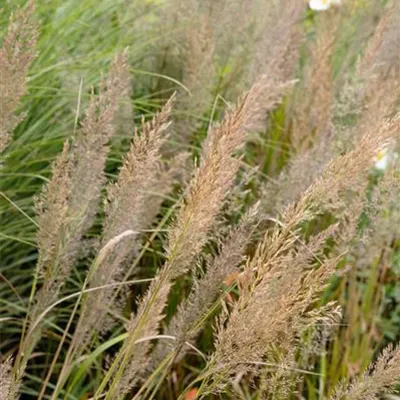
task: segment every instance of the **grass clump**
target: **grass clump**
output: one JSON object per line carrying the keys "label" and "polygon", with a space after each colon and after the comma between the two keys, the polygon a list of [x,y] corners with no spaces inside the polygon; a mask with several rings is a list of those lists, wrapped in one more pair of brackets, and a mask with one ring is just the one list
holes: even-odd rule
{"label": "grass clump", "polygon": [[396,2],[343,2],[318,13],[302,1],[282,2],[140,1],[132,4],[121,1],[46,2],[33,0],[17,9],[8,5],[2,18],[10,14],[0,50],[1,94],[0,128],[2,217],[0,388],[0,399],[226,399],[377,399],[396,391],[400,382],[400,337],[398,285],[400,172],[399,167],[399,68],[395,49],[398,44]]}

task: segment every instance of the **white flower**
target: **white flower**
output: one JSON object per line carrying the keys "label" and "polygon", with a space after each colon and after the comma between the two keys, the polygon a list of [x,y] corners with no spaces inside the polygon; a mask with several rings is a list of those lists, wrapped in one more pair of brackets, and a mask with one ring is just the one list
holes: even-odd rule
{"label": "white flower", "polygon": [[313,10],[320,11],[324,11],[329,9],[332,5],[337,6],[341,4],[342,2],[342,0],[310,0],[309,3],[309,7]]}
{"label": "white flower", "polygon": [[379,151],[375,159],[375,168],[382,171],[386,169],[388,165],[389,161],[389,155],[387,149],[382,149],[384,150]]}
{"label": "white flower", "polygon": [[398,154],[389,148],[387,147],[383,147],[378,153],[375,158],[375,167],[377,170],[384,171],[388,168],[389,165],[395,162],[398,157]]}
{"label": "white flower", "polygon": [[323,11],[329,9],[331,5],[331,0],[310,0],[309,3],[309,7],[313,10],[319,11]]}

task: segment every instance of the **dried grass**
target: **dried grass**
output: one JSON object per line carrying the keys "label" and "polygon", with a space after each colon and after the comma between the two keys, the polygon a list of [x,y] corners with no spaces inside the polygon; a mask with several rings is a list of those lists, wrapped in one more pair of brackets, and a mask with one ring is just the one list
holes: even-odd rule
{"label": "dried grass", "polygon": [[[158,15],[165,17],[178,52],[168,60],[168,46],[162,41],[165,69],[182,58],[177,71],[190,94],[173,95],[153,118],[135,127],[131,110],[132,83],[128,66],[128,50],[116,54],[108,75],[91,95],[83,121],[53,163],[51,177],[36,200],[38,258],[35,279],[14,364],[9,356],[0,365],[0,400],[16,400],[37,344],[47,339],[44,328],[58,305],[76,299],[67,322],[60,318],[62,333],[38,395],[41,400],[50,393],[53,400],[73,392],[91,363],[104,350],[110,359],[104,369],[99,368],[79,395],[112,400],[134,395],[133,400],[151,399],[189,356],[210,317],[217,315],[213,348],[191,384],[184,377],[173,395],[185,400],[192,389],[199,399],[228,391],[244,398],[241,383],[258,386],[254,395],[267,400],[286,399],[306,391],[303,385],[316,356],[328,356],[330,336],[346,337],[346,329],[335,330],[342,317],[351,321],[348,309],[334,301],[320,301],[332,278],[346,277],[349,270],[366,269],[375,261],[386,262],[393,253],[400,222],[398,164],[394,157],[399,145],[398,93],[393,89],[399,81],[398,66],[392,52],[398,41],[394,29],[396,4],[389,2],[352,71],[346,58],[343,77],[334,78],[334,59],[342,25],[352,19],[352,6],[313,16],[316,38],[310,41],[306,34],[304,2],[197,2],[175,1]],[[4,150],[24,114],[18,114],[37,40],[33,0],[10,19],[0,54],[1,94],[0,151]],[[254,170],[244,184],[237,181],[248,174],[245,155],[251,132],[262,131],[274,112],[283,114],[281,130],[288,136],[291,157],[278,176],[265,183]],[[367,371],[319,394],[331,394],[331,400],[370,399],[392,392],[400,377],[400,348],[389,345]],[[220,123],[213,122],[220,110],[215,101],[207,131],[189,180],[186,165],[190,154],[176,151],[168,140],[175,135],[185,148],[202,128],[197,121],[208,113],[214,95],[231,97],[249,81],[256,82],[233,106],[228,106]],[[157,235],[157,250],[152,249],[158,270],[128,313],[123,308],[129,301],[120,291],[134,274],[147,274],[145,252]],[[115,180],[109,183],[104,173],[111,143],[120,129],[134,135]],[[169,216],[163,215],[162,203],[178,182],[183,191],[175,206],[168,205],[172,220],[164,235],[161,231]],[[82,253],[90,264],[77,293],[65,295],[73,285],[72,270],[81,278],[79,257]],[[394,159],[380,176],[374,168],[377,155],[389,148]],[[99,215],[103,228],[94,230],[99,245],[92,260],[86,238]],[[169,304],[177,284],[189,285],[186,297],[180,293],[176,310]],[[145,234],[158,218],[163,218],[149,239]],[[302,49],[308,51],[304,68],[298,70]],[[107,346],[120,340],[120,346],[109,351]],[[104,209],[99,208],[104,193]]]}
{"label": "dried grass", "polygon": [[27,3],[24,8],[18,10],[10,19],[7,32],[3,40],[3,45],[0,51],[0,90],[1,94],[0,109],[0,154],[6,147],[10,140],[12,132],[20,122],[24,119],[25,115],[16,113],[20,106],[21,98],[27,93],[26,82],[29,68],[32,62],[36,57],[36,52],[35,47],[38,34],[38,26],[35,21],[34,14],[35,9],[33,0]]}

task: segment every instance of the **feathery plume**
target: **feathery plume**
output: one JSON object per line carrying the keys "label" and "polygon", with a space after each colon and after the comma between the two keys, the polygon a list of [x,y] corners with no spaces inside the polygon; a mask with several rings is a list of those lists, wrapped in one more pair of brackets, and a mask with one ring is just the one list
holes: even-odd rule
{"label": "feathery plume", "polygon": [[32,62],[36,57],[36,53],[35,48],[38,35],[38,27],[34,19],[34,1],[30,0],[24,8],[20,9],[10,18],[8,30],[3,40],[3,46],[0,50],[0,90],[1,94],[0,107],[0,153],[5,149],[10,139],[10,136],[15,128],[24,118],[24,114],[16,114],[22,97],[26,94],[26,85],[28,70]]}
{"label": "feathery plume", "polygon": [[[149,122],[142,121],[141,133],[136,127],[133,141],[130,150],[126,156],[116,182],[108,186],[105,210],[105,216],[102,243],[104,247],[110,240],[128,230],[136,233],[120,243],[117,247],[97,268],[91,275],[89,279],[89,287],[95,287],[114,283],[120,276],[124,266],[134,255],[138,245],[138,237],[152,220],[146,219],[149,215],[146,209],[150,200],[153,196],[152,191],[160,185],[160,148],[167,138],[166,132],[171,123],[170,118],[174,97],[173,95],[160,112]],[[91,292],[86,296],[79,324],[78,334],[80,347],[84,346],[90,336],[96,331],[105,331],[107,327],[103,318],[108,310],[113,306],[111,297],[113,290],[106,290]]]}
{"label": "feathery plume", "polygon": [[228,113],[221,125],[212,130],[204,143],[200,165],[196,170],[187,192],[185,202],[180,209],[169,234],[167,249],[167,259],[174,262],[168,262],[164,269],[171,279],[173,279],[186,271],[188,265],[200,251],[208,239],[208,233],[214,221],[222,206],[232,184],[240,165],[238,158],[232,155],[245,144],[246,136],[246,128],[255,116],[258,106],[257,101],[260,94],[260,88],[254,87],[244,98],[234,110]]}
{"label": "feathery plume", "polygon": [[137,128],[135,133],[131,148],[125,159],[117,180],[114,184],[109,185],[107,200],[105,208],[105,215],[103,243],[127,229],[133,229],[132,227],[139,226],[135,230],[139,231],[143,225],[141,218],[142,212],[146,205],[146,197],[155,183],[159,169],[158,165],[160,160],[160,148],[163,142],[168,138],[166,131],[171,123],[169,120],[175,95],[172,96],[160,112],[155,115],[151,121],[146,123],[142,119],[142,127],[140,135]]}
{"label": "feathery plume", "polygon": [[[139,352],[134,350],[136,341],[147,336],[156,335],[159,322],[163,317],[163,311],[172,281],[180,275],[186,272],[207,241],[209,232],[212,228],[228,194],[240,165],[240,160],[234,155],[244,144],[246,140],[246,131],[259,117],[261,95],[265,87],[265,82],[252,88],[232,111],[228,112],[222,123],[210,131],[207,139],[204,144],[200,164],[196,170],[187,190],[175,221],[169,232],[166,254],[167,260],[151,284],[146,294],[140,302],[137,315],[127,326],[129,336],[112,366],[108,376],[112,375],[116,370],[124,372],[124,379],[118,382],[114,379],[108,392],[108,399],[113,397],[116,389],[120,395],[130,390],[138,378],[137,366],[149,361],[145,355],[148,351],[149,342],[141,343]],[[271,94],[274,103],[278,95],[278,89]],[[100,387],[98,393],[104,388]],[[280,88],[282,94],[284,89]]]}
{"label": "feathery plume", "polygon": [[17,400],[18,396],[19,388],[19,384],[13,381],[11,372],[12,368],[12,361],[11,356],[4,361],[0,365],[0,400]]}
{"label": "feathery plume", "polygon": [[302,89],[297,94],[298,97],[295,109],[295,114],[292,129],[292,140],[296,149],[302,150],[308,148],[314,139],[319,135],[324,134],[326,130],[330,128],[332,113],[333,94],[332,79],[332,57],[334,50],[334,46],[339,26],[339,19],[337,15],[335,19],[328,15],[320,15],[321,19],[317,23],[316,39],[311,50],[311,62],[305,72],[305,76]]}
{"label": "feathery plume", "polygon": [[301,20],[305,11],[304,2],[301,0],[295,0],[289,4],[281,2],[272,2],[268,4],[264,19],[256,18],[261,20],[259,32],[256,32],[255,39],[253,45],[254,60],[250,65],[250,77],[253,78],[262,74],[267,74],[271,79],[275,79],[278,82],[293,79],[298,61],[300,46],[303,40],[304,34],[301,24]]}
{"label": "feathery plume", "polygon": [[[263,193],[262,203],[265,208],[274,215],[281,209],[292,202],[297,201],[310,184],[318,177],[335,157],[339,154],[339,150],[342,146],[339,142],[345,134],[349,139],[342,150],[348,152],[354,147],[366,145],[368,136],[372,140],[375,135],[376,143],[375,141],[376,148],[369,146],[368,154],[363,161],[369,162],[368,157],[376,158],[380,150],[385,148],[392,140],[389,138],[395,138],[399,136],[396,130],[396,124],[398,124],[398,116],[391,119],[386,118],[385,105],[380,110],[381,117],[377,118],[375,113],[365,112],[355,125],[346,127],[344,131],[340,132],[337,128],[330,130],[316,138],[311,148],[304,150],[294,156],[275,181],[267,183],[262,189]],[[380,131],[383,136],[375,133]]]}
{"label": "feathery plume", "polygon": [[190,154],[187,152],[180,152],[170,160],[163,162],[161,167],[157,172],[157,184],[153,189],[148,201],[146,208],[143,212],[143,219],[150,222],[154,220],[160,210],[162,203],[170,193],[175,183],[185,187],[192,171],[192,163]]}
{"label": "feathery plume", "polygon": [[92,225],[96,214],[101,192],[101,187],[104,181],[104,170],[108,149],[107,144],[113,133],[113,122],[120,97],[126,92],[129,85],[126,54],[118,54],[115,58],[107,80],[102,82],[99,95],[92,97],[81,128],[70,145],[66,144],[62,153],[53,168],[53,177],[36,202],[38,221],[41,228],[38,233],[39,257],[37,268],[39,272],[44,278],[44,285],[37,298],[37,312],[42,310],[56,298],[59,290],[66,278],[72,265],[76,259],[83,235]]}
{"label": "feathery plume", "polygon": [[[331,238],[343,245],[348,243],[355,234],[358,220],[363,204],[357,198],[351,202],[341,199],[348,190],[364,193],[374,154],[387,139],[397,134],[396,120],[385,123],[378,134],[367,134],[357,148],[329,163],[323,174],[306,190],[298,201],[287,206],[283,211],[281,221],[270,234],[268,231],[263,240],[259,245],[252,260],[247,263],[242,278],[239,282],[240,295],[226,323],[227,315],[219,322],[216,343],[216,350],[210,362],[209,371],[214,371],[213,382],[203,385],[213,391],[222,391],[232,373],[246,372],[255,368],[248,365],[248,361],[255,362],[262,361],[269,346],[277,344],[297,331],[302,326],[307,310],[324,288],[328,278],[334,273],[338,259],[336,255],[326,256],[322,253],[327,239]],[[300,238],[300,224],[315,218],[323,210],[332,210],[338,222],[306,241]]]}
{"label": "feathery plume", "polygon": [[368,368],[365,373],[356,378],[350,385],[341,384],[336,388],[335,392],[330,400],[379,400],[379,395],[395,393],[395,387],[400,384],[400,346],[394,347],[389,344],[382,352],[375,363]]}
{"label": "feathery plume", "polygon": [[400,35],[398,29],[398,16],[400,12],[400,4],[397,2],[389,2],[388,7],[369,42],[367,49],[362,58],[358,66],[357,73],[357,77],[364,82],[364,89],[362,95],[366,116],[365,121],[366,125],[373,122],[376,115],[383,115],[388,118],[398,107],[399,93],[392,89],[400,86],[400,69],[397,54],[397,50],[400,45]]}
{"label": "feathery plume", "polygon": [[126,54],[118,54],[115,59],[107,80],[102,82],[100,94],[92,97],[81,128],[71,144],[67,141],[62,152],[53,165],[53,176],[36,201],[36,211],[38,223],[40,227],[37,236],[39,255],[37,266],[38,275],[43,278],[43,285],[35,295],[35,303],[28,316],[32,324],[20,347],[16,360],[15,377],[16,382],[22,377],[29,358],[41,334],[42,324],[35,324],[38,317],[50,304],[56,300],[82,245],[82,237],[91,226],[96,213],[101,191],[101,186],[104,181],[104,168],[108,149],[107,144],[113,132],[112,124],[120,96],[124,94],[129,83],[127,69]]}
{"label": "feathery plume", "polygon": [[389,2],[372,35],[368,42],[361,59],[358,63],[356,72],[358,76],[365,77],[374,73],[374,70],[384,68],[395,66],[396,62],[392,53],[388,64],[388,60],[384,60],[384,54],[387,53],[387,46],[392,47],[399,39],[398,33],[394,31],[397,24],[397,18],[399,10],[399,5],[394,2]]}
{"label": "feathery plume", "polygon": [[[338,331],[332,345],[339,352],[343,351],[350,339],[355,345],[355,350],[356,358],[345,355],[341,360],[331,359],[331,368],[336,370],[340,364],[346,367],[340,377],[344,378],[346,373],[355,374],[373,359],[374,350],[383,339],[383,331],[381,323],[391,308],[391,302],[385,300],[381,289],[382,285],[392,281],[396,285],[396,270],[393,262],[397,250],[395,244],[399,237],[400,211],[400,186],[399,171],[396,167],[385,172],[384,176],[379,178],[375,185],[370,189],[370,196],[363,208],[362,229],[357,239],[346,256],[346,266],[342,273],[346,272],[341,285],[345,290],[340,297],[340,302],[344,318],[344,323]],[[374,284],[366,294],[364,284],[373,276]],[[365,350],[361,352],[356,351],[358,344],[363,338],[367,338],[363,345]]]}
{"label": "feathery plume", "polygon": [[299,380],[296,359],[296,352],[297,348],[294,346],[287,345],[288,351],[285,353],[281,351],[276,355],[271,352],[271,363],[274,367],[266,366],[264,372],[261,376],[260,389],[260,398],[263,400],[286,400],[295,392],[297,384]]}
{"label": "feathery plume", "polygon": [[[177,121],[175,129],[176,132],[175,137],[180,142],[185,141],[189,143],[191,139],[191,135],[199,126],[198,116],[202,116],[209,106],[211,100],[214,71],[215,67],[214,60],[214,44],[215,39],[208,18],[199,11],[197,14],[191,9],[191,19],[188,26],[185,30],[184,52],[183,57],[185,61],[183,65],[182,83],[190,92],[189,94],[185,93],[181,96],[178,107],[182,117]],[[193,18],[195,18],[195,26],[193,23]]]}
{"label": "feathery plume", "polygon": [[178,308],[164,334],[176,337],[176,341],[166,343],[162,342],[158,343],[152,354],[152,364],[155,365],[162,361],[167,354],[174,350],[180,351],[175,358],[176,362],[186,354],[185,342],[192,340],[198,335],[201,329],[199,322],[207,312],[212,303],[221,291],[226,279],[239,271],[239,267],[244,258],[244,254],[251,237],[252,232],[255,228],[256,220],[259,215],[257,204],[248,212],[244,214],[239,223],[229,234],[221,247],[220,254],[216,256],[208,265],[207,270],[201,278],[195,280],[192,290],[188,297]]}
{"label": "feathery plume", "polygon": [[[335,104],[336,138],[342,148],[360,139],[365,130],[368,130],[370,126],[377,123],[377,115],[387,118],[392,116],[396,109],[399,97],[397,91],[392,89],[400,85],[398,60],[395,55],[400,43],[400,38],[397,27],[398,23],[397,18],[400,12],[399,5],[394,2],[388,2],[387,7],[368,42],[365,50],[357,64],[355,74],[347,76],[347,80],[341,90],[339,98]],[[355,130],[351,129],[352,121],[357,121]]]}
{"label": "feathery plume", "polygon": [[74,142],[73,152],[75,161],[74,174],[72,179],[73,189],[71,200],[71,218],[76,225],[79,236],[91,226],[100,200],[100,189],[105,180],[104,173],[105,162],[109,149],[107,144],[115,132],[113,123],[120,101],[128,92],[131,84],[128,67],[127,53],[117,53],[110,69],[108,79],[101,82],[99,95],[92,97],[87,110],[85,118]]}
{"label": "feathery plume", "polygon": [[52,169],[52,177],[48,184],[44,187],[40,196],[36,203],[36,211],[38,222],[40,227],[37,237],[39,252],[39,257],[37,268],[44,284],[38,297],[38,312],[42,311],[54,298],[54,294],[68,275],[72,251],[63,251],[63,242],[61,239],[66,233],[66,225],[72,186],[71,178],[73,169],[70,145],[67,140],[64,144],[63,150],[54,163]]}

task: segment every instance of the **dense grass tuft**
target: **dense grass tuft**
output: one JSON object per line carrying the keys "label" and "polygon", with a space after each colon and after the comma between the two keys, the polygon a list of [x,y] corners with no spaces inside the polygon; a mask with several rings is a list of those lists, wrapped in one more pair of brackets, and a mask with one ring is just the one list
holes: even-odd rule
{"label": "dense grass tuft", "polygon": [[400,169],[399,158],[400,134],[399,3],[381,0],[312,2],[294,1],[67,0],[6,2],[0,14],[0,252],[0,399],[97,399],[141,399],[347,400],[398,399],[400,380]]}

